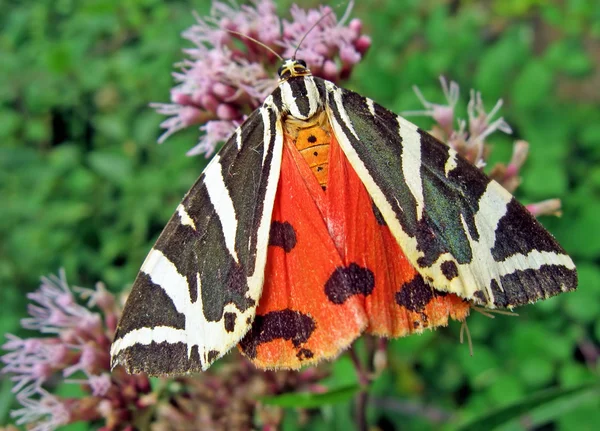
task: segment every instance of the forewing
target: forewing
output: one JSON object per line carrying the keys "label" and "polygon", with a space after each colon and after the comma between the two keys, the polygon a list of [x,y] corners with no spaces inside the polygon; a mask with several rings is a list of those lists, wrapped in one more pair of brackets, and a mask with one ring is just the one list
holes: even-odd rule
{"label": "forewing", "polygon": [[451,149],[411,123],[362,96],[324,81],[327,91],[329,117],[340,145],[370,194],[404,253],[426,281],[437,289],[457,294],[476,303],[491,307],[510,307],[527,303],[576,288],[577,278],[574,264],[557,242],[512,195]]}
{"label": "forewing", "polygon": [[111,350],[113,366],[121,364],[130,372],[145,372],[152,375],[183,374],[204,370],[239,341],[250,328],[262,289],[271,215],[280,169],[282,145],[282,131],[277,110],[268,98],[264,105],[252,114],[212,160],[178,207],[146,259],[135,281],[121,318]]}

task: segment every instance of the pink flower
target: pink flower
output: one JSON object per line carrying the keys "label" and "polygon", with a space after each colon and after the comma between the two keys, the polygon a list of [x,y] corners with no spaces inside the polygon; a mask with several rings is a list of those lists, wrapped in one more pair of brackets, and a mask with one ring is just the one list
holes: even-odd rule
{"label": "pink flower", "polygon": [[498,100],[492,110],[488,114],[485,110],[481,95],[481,93],[471,89],[470,96],[470,100],[468,106],[469,125],[470,139],[478,139],[482,141],[488,136],[497,130],[501,131],[507,134],[511,134],[512,130],[502,117],[492,122],[492,118],[494,117],[503,105],[502,99]]}
{"label": "pink flower", "polygon": [[29,314],[33,317],[22,319],[22,326],[27,329],[38,330],[43,333],[58,333],[68,328],[84,328],[92,330],[100,325],[98,315],[77,303],[72,292],[66,282],[64,271],[60,270],[59,276],[42,277],[42,284],[38,290],[27,295],[33,303],[28,306]]}
{"label": "pink flower", "polygon": [[50,338],[40,339],[36,338],[30,339],[22,339],[11,334],[6,334],[9,341],[2,346],[3,349],[11,352],[1,357],[5,365],[3,369],[3,373],[10,373],[14,375],[10,378],[15,384],[13,388],[13,392],[27,391],[33,389],[39,389],[60,367],[60,363],[68,360],[68,349],[56,339]]}
{"label": "pink flower", "polygon": [[[12,412],[18,424],[27,424],[31,429],[45,431],[76,421],[94,421],[102,418],[111,423],[120,424],[127,419],[127,413],[150,388],[146,376],[130,376],[123,373],[115,373],[116,378],[112,380],[109,371],[109,347],[120,311],[117,307],[114,296],[107,291],[102,283],[97,283],[95,289],[71,288],[68,284],[63,270],[57,276],[43,277],[40,288],[27,296],[33,303],[28,306],[30,317],[22,320],[22,326],[52,336],[24,339],[8,333],[3,349],[8,352],[0,358],[4,364],[2,373],[11,374],[10,378],[14,383],[13,390],[22,408]],[[57,382],[62,380],[66,383],[81,384],[88,395],[80,398],[66,399],[49,394],[45,386],[49,381]],[[85,378],[76,380],[64,380],[75,374],[80,374]],[[90,307],[97,307],[101,312],[92,311]],[[87,307],[80,303],[87,300]],[[105,406],[112,406],[108,411]],[[103,412],[98,408],[104,406]]]}
{"label": "pink flower", "polygon": [[440,81],[447,104],[438,104],[427,101],[417,86],[413,86],[413,90],[426,110],[410,111],[406,111],[402,113],[404,116],[417,115],[431,116],[437,122],[446,136],[450,136],[453,132],[455,107],[458,102],[460,94],[459,85],[452,80],[449,85],[445,78],[441,75]]}
{"label": "pink flower", "polygon": [[451,81],[449,85],[444,77],[439,77],[447,104],[437,104],[427,101],[417,86],[413,87],[417,96],[426,109],[414,111],[405,111],[402,115],[423,115],[432,117],[437,123],[431,132],[435,137],[449,145],[474,164],[480,167],[485,166],[485,156],[484,151],[485,141],[489,135],[498,130],[510,134],[512,130],[502,117],[496,120],[492,121],[502,105],[502,100],[498,101],[492,110],[487,114],[484,108],[481,93],[471,90],[468,106],[468,121],[458,119],[455,126],[454,121],[455,108],[458,103],[460,92],[457,82]]}
{"label": "pink flower", "polygon": [[188,156],[200,154],[205,154],[208,158],[214,152],[220,142],[224,142],[234,133],[235,129],[239,126],[238,122],[230,121],[211,121],[204,125],[199,129],[205,133],[199,143],[187,152]]}
{"label": "pink flower", "polygon": [[198,124],[203,133],[197,145],[189,151],[188,155],[202,154],[211,155],[219,143],[224,141],[243,121],[249,113],[256,109],[277,85],[276,69],[279,62],[277,55],[288,57],[296,56],[305,60],[315,75],[334,81],[347,78],[370,46],[370,39],[362,34],[361,22],[355,19],[346,24],[352,6],[351,2],[344,16],[339,22],[329,7],[305,10],[294,5],[291,9],[292,20],[279,20],[273,0],[254,0],[251,4],[237,7],[229,3],[214,1],[210,17],[197,18],[197,23],[183,33],[183,37],[192,42],[195,46],[184,51],[188,57],[182,62],[180,71],[173,74],[177,84],[171,92],[171,103],[158,103],[150,104],[161,114],[169,116],[160,126],[167,131],[158,139],[160,144],[179,130]]}
{"label": "pink flower", "polygon": [[[446,100],[446,104],[437,104],[427,101],[417,87],[412,87],[426,110],[406,111],[402,115],[423,115],[432,117],[436,122],[431,132],[436,138],[450,146],[472,163],[481,168],[485,167],[487,158],[486,143],[487,138],[497,130],[509,134],[513,131],[503,117],[493,120],[503,105],[502,100],[498,100],[490,112],[486,112],[480,91],[470,90],[470,98],[467,108],[468,120],[459,119],[454,123],[455,108],[459,99],[459,85],[455,82],[451,81],[449,86],[444,77],[440,77],[441,86]],[[494,166],[489,173],[490,178],[498,182],[511,193],[515,191],[521,182],[520,171],[527,158],[529,150],[529,144],[523,140],[517,140],[514,144],[512,157],[507,165],[499,163]],[[551,199],[526,206],[534,216],[547,215],[560,215],[561,202],[557,199]]]}
{"label": "pink flower", "polygon": [[526,207],[534,216],[538,217],[542,215],[548,215],[559,216],[562,214],[561,209],[561,201],[558,199],[549,199],[540,202],[526,205]]}
{"label": "pink flower", "polygon": [[16,418],[17,425],[30,424],[35,424],[28,430],[32,431],[50,431],[69,423],[71,415],[67,406],[58,398],[43,390],[40,398],[33,398],[34,391],[24,391],[18,394],[17,399],[23,407],[10,413],[12,418]]}

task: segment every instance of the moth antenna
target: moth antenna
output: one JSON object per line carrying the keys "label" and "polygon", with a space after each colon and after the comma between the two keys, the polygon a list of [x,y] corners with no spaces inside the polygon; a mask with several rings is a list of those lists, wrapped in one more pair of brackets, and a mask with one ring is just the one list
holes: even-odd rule
{"label": "moth antenna", "polygon": [[250,36],[233,30],[225,30],[226,32],[240,36],[250,40],[254,42],[258,45],[261,46],[269,51],[273,54],[281,61],[283,61],[283,58],[276,52],[271,48],[265,44]]}
{"label": "moth antenna", "polygon": [[467,340],[469,348],[470,356],[473,356],[474,354],[472,340],[469,328],[467,323],[466,319],[462,321],[459,339],[461,344],[463,344],[464,340],[464,339],[463,335],[466,333]]}
{"label": "moth antenna", "polygon": [[[296,59],[296,55],[303,42],[310,32],[323,20],[334,12],[333,8],[327,13],[323,15],[307,30],[298,43],[297,47],[294,52],[292,59],[294,60]],[[353,6],[354,2],[355,1],[351,0],[348,4],[345,14],[339,22],[342,22],[346,20]]]}
{"label": "moth antenna", "polygon": [[495,318],[494,314],[510,316],[518,316],[518,313],[516,313],[512,311],[500,310],[494,309],[492,310],[474,306],[471,309],[489,318],[493,319]]}

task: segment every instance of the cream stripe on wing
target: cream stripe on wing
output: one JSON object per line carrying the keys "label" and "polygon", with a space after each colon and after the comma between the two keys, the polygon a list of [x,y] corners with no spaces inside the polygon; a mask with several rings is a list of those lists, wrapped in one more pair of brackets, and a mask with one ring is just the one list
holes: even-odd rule
{"label": "cream stripe on wing", "polygon": [[186,343],[187,339],[185,330],[175,328],[168,326],[157,326],[152,328],[144,327],[132,330],[123,335],[124,336],[113,341],[111,348],[111,357],[115,357],[122,351],[137,344],[148,345],[154,342],[158,343],[167,342],[170,344],[179,343]]}
{"label": "cream stripe on wing", "polygon": [[237,264],[239,262],[235,246],[235,240],[237,232],[237,221],[236,212],[228,189],[224,182],[222,174],[222,167],[219,161],[221,157],[217,154],[209,164],[204,172],[204,183],[210,200],[221,223],[226,246],[229,252]]}
{"label": "cream stripe on wing", "polygon": [[399,131],[402,141],[402,151],[401,155],[402,163],[402,170],[408,187],[415,198],[416,202],[417,220],[421,220],[423,215],[424,206],[423,185],[421,174],[421,137],[416,126],[398,115]]}
{"label": "cream stripe on wing", "polygon": [[179,204],[177,208],[177,212],[181,220],[181,224],[191,226],[196,231],[196,227],[194,222],[192,218],[190,217],[185,208],[182,204]]}

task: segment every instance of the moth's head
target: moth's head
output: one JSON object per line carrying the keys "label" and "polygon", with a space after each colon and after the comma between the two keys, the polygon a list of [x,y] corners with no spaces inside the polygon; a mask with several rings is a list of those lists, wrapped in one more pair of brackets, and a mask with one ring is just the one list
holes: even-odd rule
{"label": "moth's head", "polygon": [[300,76],[306,76],[311,75],[311,73],[307,66],[305,61],[301,60],[293,59],[288,59],[282,64],[278,70],[278,74],[280,79],[280,82],[288,80],[290,78]]}

